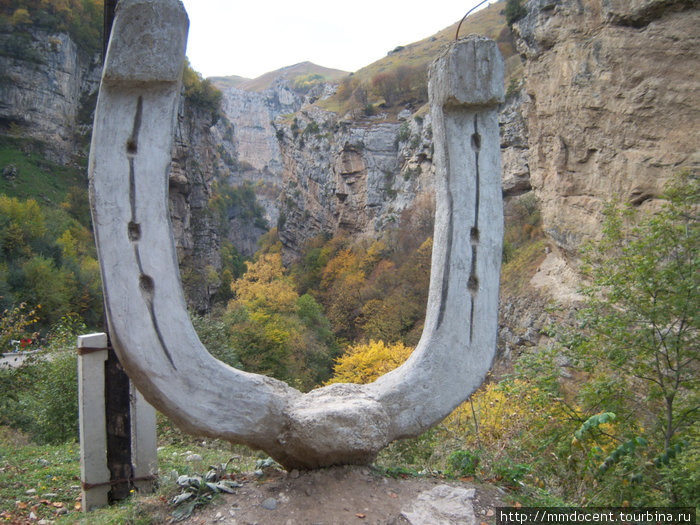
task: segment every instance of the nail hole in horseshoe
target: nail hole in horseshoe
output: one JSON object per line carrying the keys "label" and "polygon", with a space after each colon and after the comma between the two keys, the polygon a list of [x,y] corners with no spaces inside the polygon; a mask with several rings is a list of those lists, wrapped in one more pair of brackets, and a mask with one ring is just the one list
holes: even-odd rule
{"label": "nail hole in horseshoe", "polygon": [[134,242],[140,240],[141,234],[141,228],[140,224],[132,221],[128,225],[128,233],[130,241]]}
{"label": "nail hole in horseshoe", "polygon": [[138,147],[136,142],[134,140],[130,139],[129,141],[128,139],[126,146],[126,150],[128,155],[136,155],[138,151]]}
{"label": "nail hole in horseshoe", "polygon": [[154,281],[150,276],[142,274],[140,277],[139,282],[142,293],[148,297],[148,298],[152,298],[154,291]]}
{"label": "nail hole in horseshoe", "polygon": [[470,235],[471,243],[476,245],[479,241],[479,229],[475,227],[473,227],[472,226]]}
{"label": "nail hole in horseshoe", "polygon": [[476,294],[478,291],[479,282],[475,275],[471,275],[469,279],[467,288],[472,294]]}
{"label": "nail hole in horseshoe", "polygon": [[480,151],[481,145],[481,135],[478,133],[473,133],[471,137],[471,144],[474,151]]}

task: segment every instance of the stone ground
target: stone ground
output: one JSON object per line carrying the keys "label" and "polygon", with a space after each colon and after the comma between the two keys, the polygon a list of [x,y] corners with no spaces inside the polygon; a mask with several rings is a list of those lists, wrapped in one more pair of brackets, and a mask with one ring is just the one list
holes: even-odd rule
{"label": "stone ground", "polygon": [[234,494],[222,496],[181,523],[188,525],[218,524],[227,525],[343,525],[349,524],[368,525],[495,525],[496,508],[505,505],[501,499],[503,493],[492,485],[477,485],[463,481],[447,481],[434,478],[389,478],[378,475],[366,467],[335,467],[318,471],[289,473],[267,468],[264,478],[258,478],[253,474],[238,475],[236,480],[244,484]]}

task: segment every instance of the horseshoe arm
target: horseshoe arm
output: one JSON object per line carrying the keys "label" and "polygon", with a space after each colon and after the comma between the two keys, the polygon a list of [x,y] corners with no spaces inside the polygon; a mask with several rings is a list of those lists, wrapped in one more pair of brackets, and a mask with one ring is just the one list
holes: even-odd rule
{"label": "horseshoe arm", "polygon": [[89,164],[90,193],[94,227],[101,267],[107,316],[112,342],[121,362],[132,380],[148,401],[186,430],[264,448],[279,456],[284,454],[275,438],[281,431],[285,403],[301,394],[280,381],[236,370],[214,359],[201,344],[189,320],[182,290],[168,210],[168,178],[188,27],[187,15],[180,1],[152,0],[122,0],[119,5],[106,58],[96,112]]}
{"label": "horseshoe arm", "polygon": [[429,93],[435,149],[436,214],[429,298],[423,335],[417,347],[404,365],[382,377],[371,386],[373,393],[389,411],[394,438],[415,436],[442,420],[479,387],[491,366],[496,350],[499,285],[502,249],[503,223],[498,106],[504,99],[503,60],[494,41],[485,38],[471,36],[450,46],[430,67]]}

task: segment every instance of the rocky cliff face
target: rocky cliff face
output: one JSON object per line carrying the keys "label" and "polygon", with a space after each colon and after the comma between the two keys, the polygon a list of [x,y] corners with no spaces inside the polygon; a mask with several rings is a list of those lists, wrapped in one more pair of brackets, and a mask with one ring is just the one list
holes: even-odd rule
{"label": "rocky cliff face", "polygon": [[574,253],[583,239],[595,237],[600,233],[603,205],[613,197],[637,205],[643,205],[657,196],[668,178],[682,167],[700,168],[700,84],[698,76],[700,69],[700,11],[696,2],[679,0],[531,0],[527,3],[528,15],[515,25],[519,50],[525,62],[524,112],[528,133],[530,179],[541,205],[544,227],[551,240],[567,252]]}
{"label": "rocky cliff face", "polygon": [[[277,122],[284,166],[284,174],[279,235],[285,249],[285,261],[291,261],[296,257],[306,241],[320,233],[331,234],[341,233],[360,238],[375,238],[405,222],[415,228],[417,217],[432,213],[434,205],[433,168],[432,162],[433,146],[430,116],[423,110],[414,113],[409,108],[401,111],[396,120],[386,120],[383,115],[361,118],[343,117],[308,105],[290,119]],[[527,128],[522,113],[522,92],[517,90],[506,101],[500,113],[504,195],[508,199],[530,191]]]}
{"label": "rocky cliff face", "polygon": [[[504,191],[512,169],[508,158],[518,158],[529,170],[529,181],[537,197],[548,247],[526,291],[502,301],[499,347],[505,358],[517,347],[540,344],[540,330],[551,321],[544,307],[552,299],[564,305],[577,301],[580,278],[576,268],[576,255],[582,241],[600,236],[603,206],[613,198],[637,206],[653,206],[667,179],[682,168],[700,169],[700,130],[699,35],[700,11],[695,1],[673,0],[531,0],[526,3],[528,14],[513,27],[524,64],[524,84],[520,98],[526,142],[504,140],[514,145],[510,155],[504,150]],[[501,126],[506,139],[509,126]]]}
{"label": "rocky cliff face", "polygon": [[42,143],[42,150],[50,160],[60,163],[69,163],[78,151],[86,152],[85,147],[89,142],[89,132],[101,71],[100,56],[91,56],[80,50],[67,34],[48,34],[42,31],[33,30],[20,33],[14,32],[0,33],[0,132],[29,137]]}
{"label": "rocky cliff face", "polygon": [[[221,285],[218,276],[221,269],[221,242],[231,231],[222,224],[221,218],[210,212],[210,201],[213,195],[215,181],[226,178],[231,169],[235,169],[236,152],[232,143],[224,138],[231,135],[231,125],[226,118],[217,118],[209,112],[190,105],[183,99],[180,107],[169,182],[170,216],[180,264],[183,285],[189,306],[197,312],[206,312],[210,308],[212,297]],[[234,230],[243,243],[251,233]]]}
{"label": "rocky cliff face", "polygon": [[279,235],[285,249],[285,258],[292,261],[306,241],[319,233],[333,234],[342,233],[357,237],[376,237],[399,221],[402,213],[424,194],[432,192],[432,137],[429,119],[413,118],[410,112],[404,112],[398,122],[367,119],[360,120],[340,118],[335,114],[310,106],[297,113],[291,122],[278,122],[284,167],[283,189]]}

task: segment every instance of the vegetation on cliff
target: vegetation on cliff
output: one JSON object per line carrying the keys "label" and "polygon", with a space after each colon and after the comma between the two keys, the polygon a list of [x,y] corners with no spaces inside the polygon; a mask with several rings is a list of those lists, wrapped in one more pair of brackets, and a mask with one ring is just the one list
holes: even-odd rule
{"label": "vegetation on cliff", "polygon": [[219,89],[215,87],[209,79],[203,79],[201,75],[192,69],[187,59],[186,61],[183,76],[184,96],[189,106],[210,113],[212,118],[212,125],[219,119],[221,109],[222,93]]}
{"label": "vegetation on cliff", "polygon": [[[85,51],[92,54],[102,51],[103,9],[103,0],[0,0],[0,31],[12,31],[20,33],[31,28],[42,30],[52,33],[66,33]],[[31,48],[8,47],[10,48],[0,48],[0,53],[15,56],[19,53],[18,58],[22,58],[24,53],[30,52]]]}

